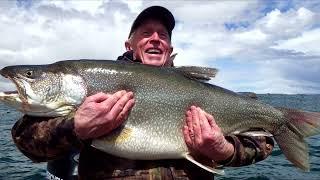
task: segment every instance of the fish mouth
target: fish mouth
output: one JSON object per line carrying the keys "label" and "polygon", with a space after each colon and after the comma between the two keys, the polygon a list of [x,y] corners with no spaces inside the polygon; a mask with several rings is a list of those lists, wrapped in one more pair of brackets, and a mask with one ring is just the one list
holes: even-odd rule
{"label": "fish mouth", "polygon": [[28,97],[25,86],[25,83],[28,83],[27,79],[24,78],[19,75],[17,75],[13,77],[6,75],[0,74],[4,77],[8,79],[15,85],[16,89],[17,90],[0,92],[0,102],[2,102],[6,105],[12,107],[21,112],[26,113],[41,114],[45,114],[44,112],[40,110],[38,111],[33,107],[32,102],[28,102]]}
{"label": "fish mouth", "polygon": [[28,105],[28,99],[27,101],[26,91],[23,84],[22,80],[18,79],[20,78],[15,76],[13,77],[7,74],[2,71],[0,71],[0,74],[5,78],[9,79],[15,85],[16,89],[17,90],[12,90],[8,91],[0,92],[0,100],[6,102],[10,104],[22,104],[22,106],[24,106]]}
{"label": "fish mouth", "polygon": [[4,92],[0,92],[0,102],[1,102],[10,107],[12,107],[20,111],[23,111],[23,106],[24,108],[23,102],[20,97],[20,96],[17,91],[8,91]]}
{"label": "fish mouth", "polygon": [[7,97],[19,97],[20,99],[18,92],[19,91],[6,91],[4,92],[0,92],[0,97],[1,99]]}

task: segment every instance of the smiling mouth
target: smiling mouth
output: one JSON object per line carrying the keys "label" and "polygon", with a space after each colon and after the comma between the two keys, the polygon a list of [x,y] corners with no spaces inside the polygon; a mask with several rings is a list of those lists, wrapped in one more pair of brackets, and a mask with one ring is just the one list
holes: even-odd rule
{"label": "smiling mouth", "polygon": [[161,54],[164,52],[160,49],[156,48],[150,48],[146,50],[145,53],[150,54],[156,55],[157,54]]}

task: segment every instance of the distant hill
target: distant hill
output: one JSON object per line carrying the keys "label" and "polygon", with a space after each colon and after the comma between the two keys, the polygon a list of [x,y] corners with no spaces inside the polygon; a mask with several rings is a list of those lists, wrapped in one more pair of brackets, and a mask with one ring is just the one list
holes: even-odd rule
{"label": "distant hill", "polygon": [[247,96],[254,99],[258,99],[257,94],[253,92],[237,92],[242,95]]}

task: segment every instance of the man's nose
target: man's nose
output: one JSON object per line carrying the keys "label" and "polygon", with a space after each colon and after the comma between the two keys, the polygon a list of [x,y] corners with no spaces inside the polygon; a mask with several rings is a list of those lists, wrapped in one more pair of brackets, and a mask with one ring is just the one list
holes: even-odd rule
{"label": "man's nose", "polygon": [[151,38],[151,41],[159,41],[160,39],[158,32],[154,32],[150,38]]}

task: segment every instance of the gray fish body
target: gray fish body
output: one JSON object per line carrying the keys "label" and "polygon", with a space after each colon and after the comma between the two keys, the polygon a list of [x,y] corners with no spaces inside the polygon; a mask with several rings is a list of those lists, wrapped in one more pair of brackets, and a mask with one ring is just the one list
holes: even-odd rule
{"label": "gray fish body", "polygon": [[[308,162],[307,146],[302,138],[319,133],[320,119],[319,113],[294,111],[295,117],[291,119],[291,113],[286,110],[281,110],[247,97],[242,96],[217,86],[201,82],[193,79],[193,74],[178,68],[161,68],[144,65],[111,61],[83,61],[62,61],[49,65],[45,65],[40,69],[46,69],[40,73],[59,75],[60,91],[65,92],[60,94],[62,103],[58,106],[50,105],[55,108],[64,106],[72,102],[69,108],[64,108],[61,112],[65,113],[72,108],[79,106],[85,97],[100,92],[112,93],[122,89],[134,92],[136,103],[124,125],[110,134],[93,142],[93,146],[108,153],[118,156],[131,159],[173,159],[184,158],[188,151],[183,138],[182,129],[186,110],[192,105],[196,105],[213,115],[217,123],[225,135],[242,132],[246,132],[252,129],[263,129],[273,134],[280,147],[289,160],[302,169],[309,169]],[[22,68],[15,70],[11,67],[1,70],[2,75],[10,77],[9,72],[20,72]],[[50,101],[56,101],[60,98],[56,95]],[[67,100],[66,93],[73,97]],[[54,87],[46,92],[52,91]],[[289,134],[293,136],[286,137]]]}
{"label": "gray fish body", "polygon": [[88,95],[94,94],[101,91],[106,92],[114,92],[123,89],[133,91],[136,99],[136,103],[130,114],[123,128],[127,131],[124,135],[118,135],[122,132],[115,132],[112,138],[109,136],[104,139],[98,140],[93,143],[95,147],[112,154],[132,159],[148,159],[179,158],[188,151],[183,140],[182,128],[186,110],[192,105],[199,106],[209,113],[214,115],[215,119],[225,134],[230,134],[236,131],[243,131],[253,128],[263,128],[271,132],[275,132],[275,128],[283,124],[283,114],[278,110],[270,106],[242,96],[217,86],[207,84],[188,78],[174,68],[160,68],[134,64],[130,64],[95,62],[90,62],[79,63],[74,65],[78,66],[78,75],[82,77],[86,83]]}

